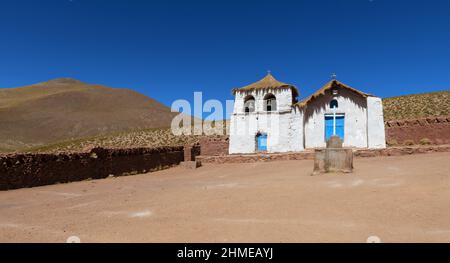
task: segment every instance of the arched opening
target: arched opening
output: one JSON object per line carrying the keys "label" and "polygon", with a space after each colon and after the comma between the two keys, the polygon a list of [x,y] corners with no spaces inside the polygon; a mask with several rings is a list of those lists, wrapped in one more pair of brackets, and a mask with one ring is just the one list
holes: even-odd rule
{"label": "arched opening", "polygon": [[337,110],[338,106],[338,101],[335,99],[331,101],[330,104],[330,108],[332,109],[336,108]]}
{"label": "arched opening", "polygon": [[247,113],[254,112],[255,110],[255,98],[251,95],[249,95],[245,97],[244,102],[244,112]]}
{"label": "arched opening", "polygon": [[264,98],[264,110],[269,112],[273,111],[276,111],[277,109],[276,97],[272,94],[267,94]]}

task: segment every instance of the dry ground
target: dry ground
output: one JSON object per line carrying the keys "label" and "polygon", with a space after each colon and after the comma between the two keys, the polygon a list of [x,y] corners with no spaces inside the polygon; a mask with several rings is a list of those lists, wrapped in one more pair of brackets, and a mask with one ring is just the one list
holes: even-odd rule
{"label": "dry ground", "polygon": [[0,193],[0,242],[64,242],[69,236],[76,235],[84,242],[365,242],[370,235],[377,235],[385,242],[450,242],[450,152],[423,155],[359,159],[355,160],[356,173],[348,175],[336,175],[310,176],[313,161],[294,161],[248,164],[213,165],[194,170],[184,170],[179,167],[150,174],[10,191]]}

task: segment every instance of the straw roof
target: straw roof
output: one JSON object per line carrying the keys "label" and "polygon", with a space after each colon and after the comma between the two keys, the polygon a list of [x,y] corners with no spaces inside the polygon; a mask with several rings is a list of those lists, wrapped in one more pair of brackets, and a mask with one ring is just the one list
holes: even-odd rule
{"label": "straw roof", "polygon": [[332,80],[326,84],[320,89],[312,95],[305,99],[295,104],[295,106],[302,107],[300,108],[304,107],[313,100],[322,95],[325,95],[326,92],[334,88],[341,89],[346,89],[352,92],[365,98],[371,96],[373,96],[372,95],[362,92],[347,85],[336,80]]}
{"label": "straw roof", "polygon": [[254,90],[275,89],[282,89],[289,88],[293,91],[293,96],[295,97],[299,96],[299,92],[297,88],[293,85],[284,83],[277,80],[270,74],[272,73],[268,73],[264,78],[259,81],[249,85],[241,88],[233,89],[233,94],[237,91],[250,91]]}

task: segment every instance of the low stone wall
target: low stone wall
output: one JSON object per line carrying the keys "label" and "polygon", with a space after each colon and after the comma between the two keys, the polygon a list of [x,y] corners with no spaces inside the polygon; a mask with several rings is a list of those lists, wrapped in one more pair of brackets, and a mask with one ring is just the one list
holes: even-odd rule
{"label": "low stone wall", "polygon": [[[294,160],[314,160],[315,154],[313,151],[304,151],[304,152],[269,154],[260,154],[238,155],[214,156],[198,156],[197,159],[203,164],[215,164],[238,163],[245,163],[264,162]],[[396,156],[416,154],[440,152],[450,152],[450,145],[432,145],[430,146],[413,146],[395,147],[391,147],[384,149],[369,150],[367,149],[354,149],[354,156],[358,158],[367,157],[390,156]]]}
{"label": "low stone wall", "polygon": [[211,156],[228,155],[229,151],[229,137],[226,135],[222,136],[206,136],[202,138],[199,140],[199,144],[201,149],[201,155],[207,156]]}
{"label": "low stone wall", "polygon": [[159,148],[112,149],[97,148],[85,153],[57,154],[12,154],[0,156],[0,190],[5,190],[39,186],[61,183],[104,178],[111,176],[119,176],[143,173],[164,169],[178,164],[184,160],[184,154],[183,147],[163,147]]}
{"label": "low stone wall", "polygon": [[203,164],[212,163],[216,164],[233,163],[245,163],[264,162],[275,161],[298,160],[313,160],[315,155],[313,151],[307,151],[303,152],[288,153],[262,154],[255,154],[235,155],[213,156],[207,156],[201,155],[196,158]]}
{"label": "low stone wall", "polygon": [[354,151],[354,157],[366,157],[389,156],[398,156],[416,154],[430,153],[443,152],[450,152],[450,145],[432,145],[428,146],[409,146],[389,147],[385,149],[367,150],[369,149],[361,149]]}
{"label": "low stone wall", "polygon": [[386,129],[386,137],[387,143],[391,145],[402,144],[450,144],[450,116],[442,117],[434,117],[417,119],[403,120],[387,121],[385,125]]}

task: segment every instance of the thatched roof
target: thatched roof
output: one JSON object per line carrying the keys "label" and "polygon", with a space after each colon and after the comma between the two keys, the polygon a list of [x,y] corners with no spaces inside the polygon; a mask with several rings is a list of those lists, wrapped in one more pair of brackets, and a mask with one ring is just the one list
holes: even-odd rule
{"label": "thatched roof", "polygon": [[241,88],[233,89],[233,94],[237,91],[250,91],[254,90],[275,89],[289,88],[293,91],[293,96],[295,97],[299,96],[299,92],[297,88],[293,85],[284,83],[277,80],[270,74],[272,73],[268,73],[264,78],[259,81],[249,85]]}
{"label": "thatched roof", "polygon": [[352,92],[365,98],[371,96],[373,96],[372,95],[362,92],[347,85],[336,80],[332,80],[326,84],[320,89],[312,95],[305,99],[295,104],[295,106],[302,107],[304,107],[313,100],[322,95],[325,95],[326,92],[334,88],[341,89],[346,89]]}

